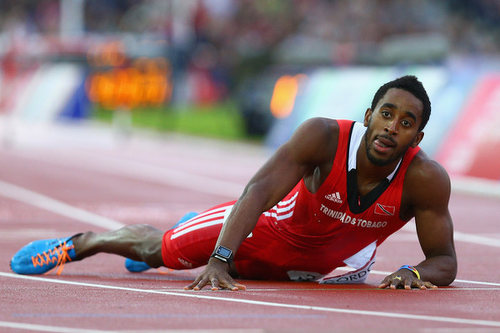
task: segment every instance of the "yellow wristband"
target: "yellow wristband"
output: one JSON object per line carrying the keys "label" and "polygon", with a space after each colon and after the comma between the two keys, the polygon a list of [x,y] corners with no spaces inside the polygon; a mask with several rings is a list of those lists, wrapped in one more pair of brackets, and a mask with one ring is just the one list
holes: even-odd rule
{"label": "yellow wristband", "polygon": [[399,268],[401,269],[406,269],[412,271],[420,281],[421,278],[420,277],[420,274],[416,268],[412,266],[408,265],[404,265]]}

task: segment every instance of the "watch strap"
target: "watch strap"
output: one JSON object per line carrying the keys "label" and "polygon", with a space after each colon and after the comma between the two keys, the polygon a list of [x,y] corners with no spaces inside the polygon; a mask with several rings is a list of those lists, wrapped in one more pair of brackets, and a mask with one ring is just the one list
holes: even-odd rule
{"label": "watch strap", "polygon": [[210,257],[212,257],[229,264],[233,261],[233,253],[230,249],[220,245],[216,247],[214,251]]}

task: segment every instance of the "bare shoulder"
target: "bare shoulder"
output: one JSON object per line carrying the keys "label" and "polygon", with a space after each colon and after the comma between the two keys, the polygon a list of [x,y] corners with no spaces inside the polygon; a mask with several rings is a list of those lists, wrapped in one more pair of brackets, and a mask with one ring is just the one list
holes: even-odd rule
{"label": "bare shoulder", "polygon": [[450,180],[447,171],[436,161],[430,158],[421,150],[420,150],[415,157],[410,166],[407,173],[407,177],[411,180],[426,184],[429,183],[433,183],[439,186],[445,185],[449,186]]}
{"label": "bare shoulder", "polygon": [[305,132],[309,135],[307,136],[318,137],[322,137],[320,136],[327,137],[332,135],[338,135],[339,127],[338,122],[334,119],[319,117],[314,117],[316,118],[311,118],[303,122],[299,127],[295,134]]}
{"label": "bare shoulder", "polygon": [[425,209],[432,207],[443,206],[447,206],[449,200],[451,189],[451,185],[449,176],[446,170],[436,161],[430,158],[421,150],[410,164],[405,179],[405,196],[414,208]]}
{"label": "bare shoulder", "polygon": [[338,140],[339,126],[336,120],[327,118],[312,118],[307,120],[299,126],[287,144],[288,148],[301,156],[299,159],[305,159],[311,161],[321,162],[325,158],[331,156],[332,152],[336,150]]}

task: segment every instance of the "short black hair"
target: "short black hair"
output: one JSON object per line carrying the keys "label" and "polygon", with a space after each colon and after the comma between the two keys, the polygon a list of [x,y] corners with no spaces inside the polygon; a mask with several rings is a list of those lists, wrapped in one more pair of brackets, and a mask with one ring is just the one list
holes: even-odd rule
{"label": "short black hair", "polygon": [[407,75],[386,83],[379,88],[374,96],[373,101],[372,99],[371,109],[375,110],[377,104],[383,97],[389,89],[393,88],[397,88],[405,90],[413,95],[423,103],[422,121],[419,127],[419,131],[422,131],[426,125],[429,119],[431,112],[431,104],[429,98],[425,89],[422,83],[418,80],[416,76],[411,75]]}

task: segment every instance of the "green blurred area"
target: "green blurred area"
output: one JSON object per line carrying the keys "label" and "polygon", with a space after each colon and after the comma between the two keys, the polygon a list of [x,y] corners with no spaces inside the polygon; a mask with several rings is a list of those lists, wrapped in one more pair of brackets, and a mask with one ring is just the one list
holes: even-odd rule
{"label": "green blurred area", "polygon": [[[179,106],[165,106],[137,108],[130,111],[122,110],[122,112],[131,112],[131,122],[133,128],[144,129],[160,132],[171,132],[180,133],[203,137],[213,138],[231,141],[247,141],[260,142],[264,138],[261,136],[250,136],[246,133],[244,121],[235,103],[231,101],[208,106],[195,106],[191,105]],[[112,124],[116,112],[98,105],[94,105],[92,114],[96,120]]]}

